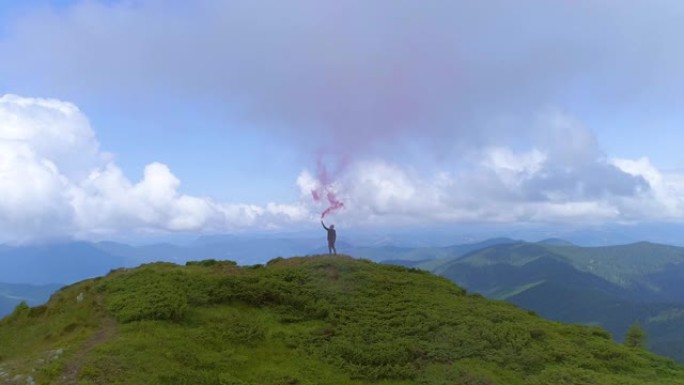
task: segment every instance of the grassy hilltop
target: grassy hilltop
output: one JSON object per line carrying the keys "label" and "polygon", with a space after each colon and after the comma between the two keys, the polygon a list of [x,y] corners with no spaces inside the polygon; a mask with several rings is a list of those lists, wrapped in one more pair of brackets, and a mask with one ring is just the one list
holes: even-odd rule
{"label": "grassy hilltop", "polygon": [[135,269],[113,271],[105,277],[80,282],[58,291],[46,305],[32,308],[21,306],[0,322],[0,384],[125,384],[129,385],[346,384],[459,384],[465,385],[684,384],[684,368],[644,350],[615,344],[603,329],[550,322],[508,304],[469,294],[447,280],[423,271],[344,257],[275,258],[266,265],[240,267],[231,262],[204,261],[182,266],[165,263],[148,264]]}

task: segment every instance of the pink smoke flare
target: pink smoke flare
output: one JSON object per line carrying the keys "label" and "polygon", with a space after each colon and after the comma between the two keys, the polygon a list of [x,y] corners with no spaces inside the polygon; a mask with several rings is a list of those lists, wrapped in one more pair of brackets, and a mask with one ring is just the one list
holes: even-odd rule
{"label": "pink smoke flare", "polygon": [[325,196],[329,205],[321,214],[321,219],[325,218],[326,215],[332,212],[340,209],[344,207],[344,204],[337,197],[335,192],[332,188],[332,184],[330,180],[326,168],[319,159],[318,166],[318,176],[321,184],[318,188],[311,191],[314,201],[319,202],[322,200],[322,196]]}
{"label": "pink smoke flare", "polygon": [[339,209],[343,207],[344,205],[342,202],[337,199],[336,194],[332,191],[328,191],[327,195],[327,199],[330,205],[329,207],[324,210],[321,214],[321,219],[325,217],[327,214],[331,212]]}

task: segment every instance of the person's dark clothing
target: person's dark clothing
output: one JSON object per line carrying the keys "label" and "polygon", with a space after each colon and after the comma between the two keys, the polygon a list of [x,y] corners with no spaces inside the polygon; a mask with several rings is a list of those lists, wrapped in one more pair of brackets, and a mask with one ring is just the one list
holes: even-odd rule
{"label": "person's dark clothing", "polygon": [[336,254],[335,241],[336,243],[336,230],[334,229],[334,225],[329,228],[325,226],[325,225],[321,220],[321,223],[323,227],[327,232],[327,238],[328,242],[329,254]]}
{"label": "person's dark clothing", "polygon": [[333,228],[327,228],[324,224],[323,226],[327,231],[327,240],[330,242],[334,243],[336,240],[336,230]]}

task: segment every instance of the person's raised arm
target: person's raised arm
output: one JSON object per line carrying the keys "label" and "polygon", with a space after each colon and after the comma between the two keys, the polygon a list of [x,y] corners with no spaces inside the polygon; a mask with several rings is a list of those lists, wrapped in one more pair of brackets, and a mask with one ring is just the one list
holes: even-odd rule
{"label": "person's raised arm", "polygon": [[328,230],[328,229],[325,225],[323,221],[321,221],[321,223],[324,229]]}

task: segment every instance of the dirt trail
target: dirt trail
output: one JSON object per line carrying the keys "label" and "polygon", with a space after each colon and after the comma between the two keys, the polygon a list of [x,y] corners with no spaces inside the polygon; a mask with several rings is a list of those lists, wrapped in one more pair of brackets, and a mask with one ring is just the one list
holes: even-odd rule
{"label": "dirt trail", "polygon": [[54,385],[77,385],[79,374],[90,352],[94,350],[99,345],[113,338],[116,333],[117,324],[115,320],[110,318],[105,318],[96,333],[92,336],[81,346],[80,350],[70,357],[63,370],[62,374],[55,380]]}

